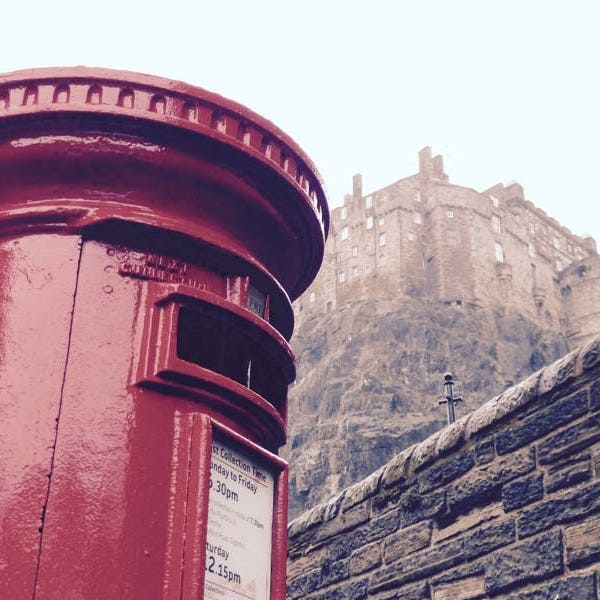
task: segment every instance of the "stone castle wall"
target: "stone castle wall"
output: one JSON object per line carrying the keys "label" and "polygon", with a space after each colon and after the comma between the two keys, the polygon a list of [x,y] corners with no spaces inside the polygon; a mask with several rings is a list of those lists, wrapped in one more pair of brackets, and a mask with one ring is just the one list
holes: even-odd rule
{"label": "stone castle wall", "polygon": [[570,316],[567,320],[567,335],[573,345],[583,344],[600,331],[600,304],[598,300],[600,296],[600,256],[593,255],[572,264],[560,274],[560,288],[566,315]]}
{"label": "stone castle wall", "polygon": [[[419,152],[419,172],[371,194],[363,195],[361,175],[354,176],[352,195],[346,196],[343,206],[333,210],[331,229],[322,270],[315,281],[295,307],[298,322],[313,314],[333,310],[357,298],[426,297],[449,303],[464,304],[501,311],[511,307],[542,327],[573,336],[571,347],[586,338],[578,334],[586,320],[600,325],[600,319],[586,294],[592,289],[600,292],[600,279],[579,286],[567,299],[560,279],[571,264],[596,256],[594,240],[577,236],[525,199],[522,187],[516,183],[506,187],[499,184],[481,193],[469,188],[450,184],[440,156],[432,157],[428,147]],[[598,326],[590,334],[600,331]]]}
{"label": "stone castle wall", "polygon": [[288,598],[312,600],[459,600],[497,598],[512,600],[536,600],[544,598],[590,600],[598,598],[600,570],[600,337],[493,399],[469,415],[406,450],[369,477],[344,490],[327,503],[311,510],[289,524]]}

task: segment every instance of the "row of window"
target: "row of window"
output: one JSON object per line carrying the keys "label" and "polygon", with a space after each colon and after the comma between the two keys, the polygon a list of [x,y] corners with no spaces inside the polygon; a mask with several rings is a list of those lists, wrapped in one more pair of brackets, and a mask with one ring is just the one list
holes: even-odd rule
{"label": "row of window", "polygon": [[[386,244],[386,236],[385,232],[381,232],[378,236],[378,246],[383,248]],[[352,257],[357,257],[359,253],[359,248],[357,245],[353,245],[351,251]],[[337,253],[336,256],[336,262],[341,264],[342,260],[342,253]]]}
{"label": "row of window", "polygon": [[[494,242],[494,251],[495,257],[497,262],[504,262],[504,253],[502,245],[498,242]],[[562,271],[565,266],[561,260],[555,257],[554,266],[557,271]],[[528,243],[528,253],[530,257],[536,257],[536,252],[535,247],[533,243]]]}
{"label": "row of window", "polygon": [[[348,226],[344,226],[340,232],[340,236],[341,240],[345,240],[349,239],[349,235],[350,231]],[[374,225],[374,216],[368,216],[365,223],[365,228],[368,230],[372,229]],[[422,224],[422,215],[418,212],[413,212],[413,220],[415,224]],[[378,217],[378,225],[382,227],[385,223],[384,217]]]}
{"label": "row of window", "polygon": [[[353,265],[349,271],[349,275],[351,279],[359,278],[360,270],[358,265]],[[347,282],[346,271],[339,271],[337,274],[338,283],[342,284]],[[386,260],[385,255],[381,254],[377,258],[377,262],[378,266],[383,266],[386,264]],[[371,264],[365,264],[364,267],[364,272],[369,273],[371,268]]]}
{"label": "row of window", "polygon": [[[374,199],[373,195],[369,195],[364,198],[365,202],[365,209],[371,209],[374,204]],[[340,218],[343,220],[347,218],[347,206],[342,206],[340,210]],[[419,190],[415,190],[415,201],[420,202],[421,200],[421,195]],[[388,199],[389,195],[385,192],[380,196],[380,202],[384,202]]]}
{"label": "row of window", "polygon": [[[552,242],[554,248],[571,254],[575,254],[575,249],[572,243],[561,237],[554,235]],[[502,229],[502,220],[499,215],[493,214],[491,218],[491,228],[494,233],[501,233]],[[529,225],[531,233],[541,232],[543,235],[547,235],[547,228],[542,224],[530,221]],[[373,206],[373,195],[365,196],[365,208],[368,209]],[[415,224],[421,224],[422,220],[422,216],[420,212],[413,212],[413,220]],[[490,200],[494,208],[499,208],[499,199],[490,194]],[[368,216],[366,220],[366,229],[373,229],[373,216]],[[343,228],[341,235],[342,240],[348,239],[349,233],[348,228]],[[340,213],[341,219],[347,219],[347,207],[343,206]],[[454,211],[448,208],[446,217],[450,219],[454,217]],[[419,190],[415,190],[415,200],[420,202],[421,198]],[[378,222],[381,227],[384,223],[384,218],[380,217]],[[577,252],[578,259],[583,257],[580,252]]]}

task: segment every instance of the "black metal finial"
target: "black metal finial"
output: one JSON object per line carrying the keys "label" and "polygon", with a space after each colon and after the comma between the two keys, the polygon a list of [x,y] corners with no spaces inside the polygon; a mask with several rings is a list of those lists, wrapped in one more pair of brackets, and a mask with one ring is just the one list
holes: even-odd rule
{"label": "black metal finial", "polygon": [[455,413],[455,404],[464,400],[461,396],[454,396],[453,390],[454,382],[452,373],[446,372],[444,375],[444,379],[445,399],[439,400],[438,404],[447,404],[447,413],[448,425],[456,421]]}

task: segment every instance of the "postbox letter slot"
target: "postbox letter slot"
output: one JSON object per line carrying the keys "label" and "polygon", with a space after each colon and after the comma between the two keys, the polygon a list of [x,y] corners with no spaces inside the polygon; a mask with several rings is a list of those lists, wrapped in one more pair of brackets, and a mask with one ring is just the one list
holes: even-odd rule
{"label": "postbox letter slot", "polygon": [[238,330],[225,314],[181,305],[178,312],[176,353],[178,358],[225,376],[253,390],[275,407],[283,406],[286,398],[287,383],[280,366],[260,343],[243,331]]}
{"label": "postbox letter slot", "polygon": [[228,377],[244,385],[248,386],[248,374],[250,359],[250,350],[248,341],[244,335],[227,326],[224,321],[196,310],[182,306],[179,310],[177,330],[177,356],[183,360],[193,363]]}

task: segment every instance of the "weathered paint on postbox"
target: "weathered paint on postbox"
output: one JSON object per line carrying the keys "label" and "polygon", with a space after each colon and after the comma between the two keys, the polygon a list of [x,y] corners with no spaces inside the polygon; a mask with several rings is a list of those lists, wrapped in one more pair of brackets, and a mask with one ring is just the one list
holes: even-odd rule
{"label": "weathered paint on postbox", "polygon": [[[211,598],[218,593],[284,599],[288,468],[276,455],[286,436],[287,386],[295,377],[294,359],[287,343],[294,327],[290,302],[311,283],[319,267],[328,226],[328,208],[317,171],[301,150],[271,123],[239,105],[198,88],[150,76],[80,67],[26,71],[0,76],[0,593],[2,599]],[[266,583],[264,563],[255,581],[242,564],[241,540],[231,539],[238,551],[216,542],[230,502],[232,519],[264,543],[271,558]],[[245,498],[254,505],[244,513]]]}

